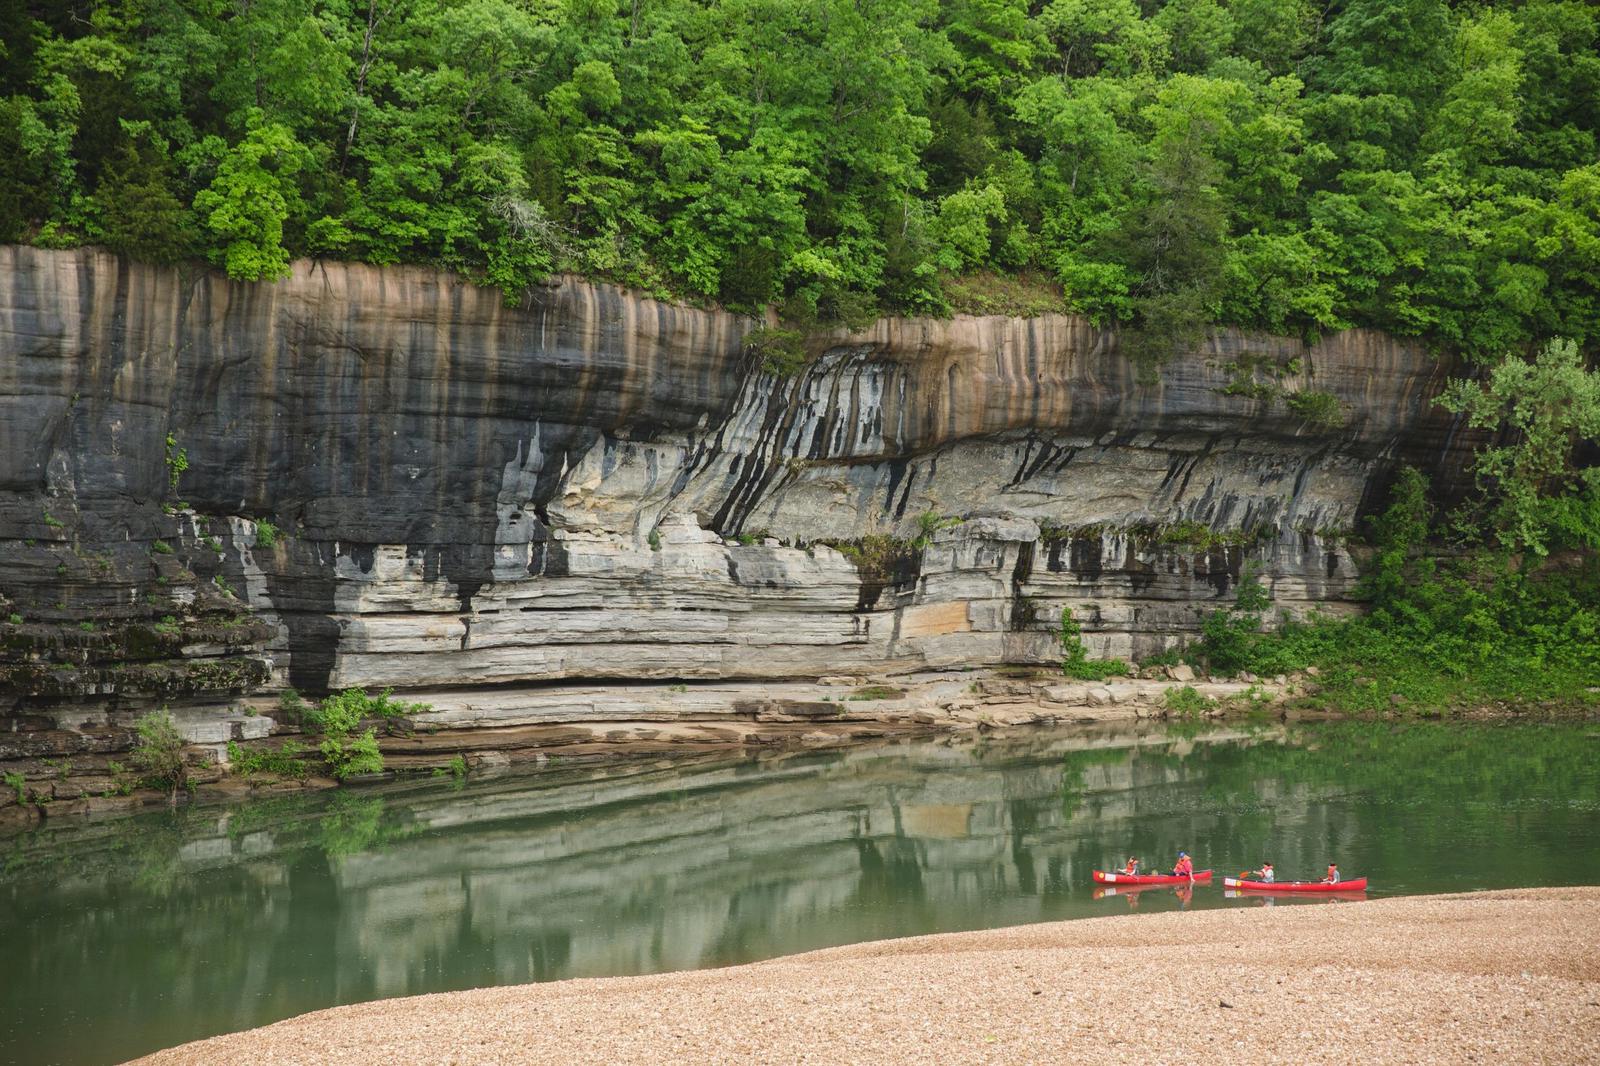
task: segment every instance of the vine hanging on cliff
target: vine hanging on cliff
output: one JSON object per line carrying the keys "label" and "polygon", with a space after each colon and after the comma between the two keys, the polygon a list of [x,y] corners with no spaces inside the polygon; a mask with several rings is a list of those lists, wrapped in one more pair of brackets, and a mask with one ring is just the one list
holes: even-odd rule
{"label": "vine hanging on cliff", "polygon": [[1082,628],[1073,616],[1070,608],[1062,607],[1058,637],[1063,653],[1062,668],[1064,675],[1075,679],[1101,681],[1113,676],[1125,676],[1128,672],[1128,665],[1120,660],[1102,659],[1088,659],[1086,648],[1081,638]]}

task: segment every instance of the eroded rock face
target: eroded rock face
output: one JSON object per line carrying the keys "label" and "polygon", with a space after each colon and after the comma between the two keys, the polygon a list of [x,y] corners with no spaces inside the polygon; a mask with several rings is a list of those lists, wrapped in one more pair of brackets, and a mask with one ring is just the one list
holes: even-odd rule
{"label": "eroded rock face", "polygon": [[[0,631],[21,614],[27,646],[6,637],[3,685],[24,703],[144,698],[110,667],[141,660],[162,677],[205,659],[214,666],[161,695],[218,695],[273,682],[315,692],[352,685],[429,687],[605,678],[761,679],[1049,660],[1061,607],[1072,606],[1094,655],[1145,656],[1177,643],[1257,564],[1285,610],[1346,606],[1357,572],[1343,540],[1399,458],[1453,477],[1467,443],[1428,403],[1446,374],[1421,348],[1359,330],[1305,343],[1225,331],[1141,385],[1110,333],[1075,317],[882,320],[867,331],[813,339],[814,361],[790,380],[763,373],[743,342],[751,320],[647,300],[609,286],[563,280],[508,308],[498,294],[425,269],[300,262],[289,280],[266,286],[129,263],[101,252],[0,247]],[[1336,397],[1338,426],[1310,423],[1288,395]],[[232,620],[234,638],[188,639],[189,628]],[[88,619],[109,639],[50,643]],[[130,627],[158,625],[161,639],[121,640]],[[63,655],[77,674],[48,673]]]}

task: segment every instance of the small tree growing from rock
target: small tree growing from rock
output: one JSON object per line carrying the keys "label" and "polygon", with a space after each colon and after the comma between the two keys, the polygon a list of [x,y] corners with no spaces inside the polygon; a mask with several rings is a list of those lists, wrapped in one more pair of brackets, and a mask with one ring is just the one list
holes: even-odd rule
{"label": "small tree growing from rock", "polygon": [[135,722],[138,739],[131,753],[131,762],[143,772],[148,783],[168,790],[170,800],[175,803],[178,790],[188,785],[188,775],[183,756],[185,741],[166,709],[156,712],[149,712]]}

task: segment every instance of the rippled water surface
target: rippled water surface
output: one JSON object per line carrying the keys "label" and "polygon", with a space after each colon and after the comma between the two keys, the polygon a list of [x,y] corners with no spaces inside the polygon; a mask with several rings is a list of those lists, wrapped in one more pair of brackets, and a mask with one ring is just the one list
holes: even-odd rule
{"label": "rippled water surface", "polygon": [[63,820],[0,842],[0,1061],[99,1063],[340,1003],[478,986],[726,965],[851,941],[1108,914],[1271,904],[1271,899],[1228,899],[1220,887],[1097,895],[1089,874],[1132,853],[1167,863],[1183,847],[1220,877],[1270,859],[1282,878],[1319,876],[1327,861],[1372,880],[1370,896],[1600,881],[1600,726],[1361,724],[1173,731],[1093,728],[767,759],[596,772],[536,772],[454,782],[431,780],[90,823]]}

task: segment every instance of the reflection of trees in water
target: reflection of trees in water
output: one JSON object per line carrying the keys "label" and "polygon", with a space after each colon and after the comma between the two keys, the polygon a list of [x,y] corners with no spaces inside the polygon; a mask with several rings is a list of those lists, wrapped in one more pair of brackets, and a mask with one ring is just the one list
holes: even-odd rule
{"label": "reflection of trees in water", "polygon": [[127,846],[127,855],[135,869],[132,884],[139,891],[154,895],[168,895],[184,872],[180,854],[184,839],[181,826],[175,822],[158,828],[151,827],[142,833],[132,836]]}
{"label": "reflection of trees in water", "polygon": [[4,860],[0,862],[0,879],[24,871],[32,865],[44,861],[40,854],[32,854],[23,844],[24,836],[19,834],[13,836],[2,845],[5,851]]}
{"label": "reflection of trees in water", "polygon": [[414,830],[384,822],[385,804],[383,796],[346,793],[338,793],[319,822],[318,847],[331,858],[355,854],[376,848],[411,835]]}
{"label": "reflection of trees in water", "polygon": [[507,983],[541,982],[573,977],[573,932],[554,923],[527,929],[528,915],[509,929],[485,918],[471,903],[471,887],[468,881],[468,902],[454,914],[444,914],[449,926],[445,936],[436,938],[416,926],[386,931],[403,942],[412,929],[411,943],[396,953],[406,957],[405,976],[396,989],[387,988],[376,981],[373,967],[347,967],[344,998],[355,999],[420,993],[449,988],[477,987],[497,981]]}
{"label": "reflection of trees in water", "polygon": [[[557,980],[570,974],[572,950],[572,934],[566,930],[542,930],[527,940],[527,971],[533,981]],[[493,938],[492,934],[488,941],[492,946]]]}
{"label": "reflection of trees in water", "polygon": [[329,942],[318,934],[285,874],[289,856],[205,864],[181,811],[141,822],[134,833],[122,822],[123,844],[85,868],[46,878],[39,874],[0,889],[0,940],[7,948],[8,989],[0,1001],[0,1032],[25,1043],[9,1047],[19,1062],[65,1059],[117,1061],[155,1046],[258,1023],[263,1016],[278,1017],[325,1004],[326,983],[316,975],[330,971]]}
{"label": "reflection of trees in water", "polygon": [[1325,834],[1317,863],[1337,859],[1340,848],[1359,842],[1379,867],[1395,870],[1443,869],[1474,877],[1474,883],[1567,883],[1600,875],[1600,854],[1582,848],[1574,857],[1570,832],[1584,829],[1585,814],[1600,808],[1600,742],[1568,726],[1349,722],[1297,730],[1294,745],[1270,746],[1256,753],[1252,767],[1206,769],[1214,789],[1248,787],[1247,772],[1305,792],[1332,797],[1371,796],[1378,802],[1341,804],[1344,835]]}
{"label": "reflection of trees in water", "polygon": [[[1152,831],[1192,826],[1190,844],[1203,848],[1202,864],[1229,857],[1251,867],[1267,858],[1286,876],[1319,876],[1325,863],[1338,860],[1349,871],[1352,860],[1436,885],[1438,876],[1472,877],[1471,884],[1563,883],[1600,874],[1600,855],[1571,856],[1571,830],[1583,833],[1581,812],[1600,810],[1600,739],[1570,725],[1354,721],[1297,725],[1285,733],[1264,729],[1253,742],[1176,744],[1131,752],[1129,771],[1142,817],[1130,818],[1125,850],[1153,860]],[[1080,819],[1097,802],[1070,773],[1062,787]],[[1080,847],[1077,861],[1107,861],[1103,846]],[[1168,833],[1161,846],[1183,842]],[[1162,774],[1168,779],[1164,788],[1151,785]]]}
{"label": "reflection of trees in water", "polygon": [[1431,798],[1441,793],[1463,792],[1479,802],[1497,803],[1521,799],[1535,783],[1539,792],[1591,803],[1600,797],[1600,744],[1569,726],[1359,721],[1302,725],[1291,730],[1286,743],[1208,746],[1195,752],[1208,795],[1221,800],[1246,798],[1257,793],[1263,780],[1273,780],[1288,786],[1381,792],[1401,802]]}
{"label": "reflection of trees in water", "polygon": [[1090,768],[1101,766],[1114,766],[1128,761],[1134,754],[1133,748],[1090,748],[1085,750],[1068,751],[1061,756],[1062,773],[1059,789],[1060,806],[1063,819],[1070,821],[1086,798],[1085,775]]}
{"label": "reflection of trees in water", "polygon": [[282,796],[253,800],[228,809],[224,816],[224,827],[230,837],[237,840],[257,832],[271,832],[274,836],[274,844],[286,843],[291,831],[297,824],[312,822],[320,810],[320,798],[308,799],[305,795],[291,794]]}
{"label": "reflection of trees in water", "polygon": [[898,836],[885,838],[862,837],[854,841],[860,865],[860,874],[853,896],[853,902],[876,905],[925,902],[928,896],[924,875],[924,861],[919,844],[913,839]]}
{"label": "reflection of trees in water", "polygon": [[1033,851],[1028,838],[1039,825],[1037,800],[1014,799],[1007,802],[1007,821],[1010,831],[1011,857],[1016,870],[1018,889],[1028,895],[1036,894],[1038,888]]}

